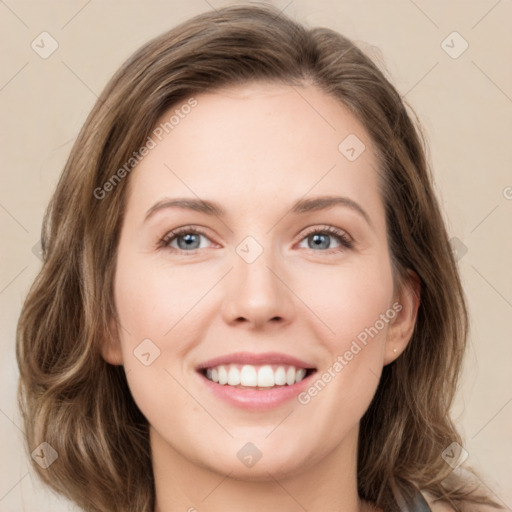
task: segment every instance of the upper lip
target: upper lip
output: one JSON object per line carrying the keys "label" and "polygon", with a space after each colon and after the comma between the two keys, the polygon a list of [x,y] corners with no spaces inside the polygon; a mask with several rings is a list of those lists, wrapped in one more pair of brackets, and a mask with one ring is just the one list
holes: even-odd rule
{"label": "upper lip", "polygon": [[238,352],[236,353],[228,354],[211,359],[200,364],[195,368],[198,370],[215,367],[217,366],[227,364],[248,364],[252,365],[271,364],[280,364],[292,366],[299,368],[314,369],[315,366],[307,362],[292,356],[286,354],[274,352],[260,353]]}

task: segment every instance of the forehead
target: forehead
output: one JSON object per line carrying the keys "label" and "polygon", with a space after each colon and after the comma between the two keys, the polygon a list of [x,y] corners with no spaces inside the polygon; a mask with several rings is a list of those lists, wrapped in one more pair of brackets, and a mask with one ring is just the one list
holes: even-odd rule
{"label": "forehead", "polygon": [[359,200],[364,196],[379,201],[377,163],[372,142],[363,126],[344,104],[311,85],[299,87],[274,83],[253,82],[195,95],[170,108],[159,120],[152,135],[155,145],[137,166],[131,177],[130,195],[146,204],[162,195],[191,196],[210,198],[242,208],[255,206],[256,202],[268,210],[277,198],[282,202],[289,196],[292,200],[308,194],[313,195],[339,192]]}

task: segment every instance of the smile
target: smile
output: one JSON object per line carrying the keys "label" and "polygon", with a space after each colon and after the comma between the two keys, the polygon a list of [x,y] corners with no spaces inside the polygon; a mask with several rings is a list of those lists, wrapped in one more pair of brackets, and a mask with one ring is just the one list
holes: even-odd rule
{"label": "smile", "polygon": [[236,387],[240,389],[249,388],[269,388],[287,386],[291,386],[302,381],[307,376],[312,373],[314,369],[299,368],[291,365],[272,365],[231,364],[227,365],[220,365],[208,368],[202,370],[202,374],[209,380],[218,384]]}
{"label": "smile", "polygon": [[286,354],[276,353],[263,353],[257,354],[245,352],[239,352],[218,357],[202,363],[196,367],[196,374],[200,378],[201,386],[205,386],[206,390],[212,398],[217,399],[234,407],[251,411],[261,411],[270,410],[292,401],[310,385],[312,375],[317,372],[317,368],[311,363]]}

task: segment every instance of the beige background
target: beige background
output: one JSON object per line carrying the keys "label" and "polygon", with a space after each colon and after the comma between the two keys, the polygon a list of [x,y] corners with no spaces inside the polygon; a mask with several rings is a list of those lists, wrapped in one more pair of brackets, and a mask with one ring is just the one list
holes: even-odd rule
{"label": "beige background", "polygon": [[[312,26],[329,26],[356,40],[380,62],[384,63],[392,80],[420,116],[429,138],[437,185],[451,236],[460,240],[459,264],[471,311],[472,331],[463,381],[453,415],[463,434],[469,462],[479,470],[500,501],[512,508],[512,372],[510,367],[512,360],[512,238],[510,229],[512,209],[511,135],[512,131],[512,35],[512,4],[510,0],[447,1],[402,0],[398,1],[288,0],[273,2],[287,14]],[[41,266],[34,247],[38,241],[43,214],[76,135],[107,79],[140,44],[195,14],[227,4],[213,0],[136,2],[69,0],[65,2],[8,0],[0,3],[2,65],[0,69],[0,100],[2,143],[0,206],[1,252],[0,287],[1,342],[0,349],[0,512],[77,510],[42,487],[31,471],[22,445],[21,424],[15,400],[17,373],[14,352],[15,326],[24,296]],[[45,60],[30,45],[45,30],[58,42],[58,49]],[[470,46],[458,58],[451,58],[463,49],[464,41]],[[463,39],[453,35],[443,42],[455,30]]]}

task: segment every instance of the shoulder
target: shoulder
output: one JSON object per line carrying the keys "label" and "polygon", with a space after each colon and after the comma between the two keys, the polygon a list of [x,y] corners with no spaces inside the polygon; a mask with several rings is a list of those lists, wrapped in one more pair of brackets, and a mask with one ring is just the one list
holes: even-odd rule
{"label": "shoulder", "polygon": [[491,502],[496,503],[497,507],[490,504],[482,504],[470,502],[463,503],[456,508],[445,501],[437,498],[428,491],[422,491],[423,496],[431,508],[432,512],[499,512],[507,510],[496,496],[482,481],[474,471],[470,468],[459,467],[456,472],[460,482],[464,482],[464,490],[476,492],[479,496],[489,500]]}
{"label": "shoulder", "polygon": [[430,493],[426,492],[422,492],[423,496],[427,502],[432,512],[457,512],[450,504],[445,501],[434,498]]}
{"label": "shoulder", "polygon": [[427,492],[422,492],[422,494],[431,509],[432,512],[499,512],[501,510],[490,505],[482,504],[473,504],[469,505],[467,509],[463,508],[456,509],[446,501],[435,498],[433,495]]}

